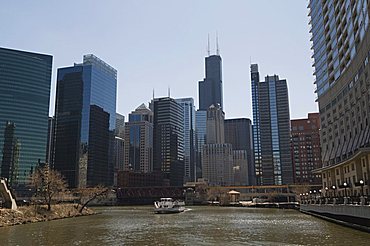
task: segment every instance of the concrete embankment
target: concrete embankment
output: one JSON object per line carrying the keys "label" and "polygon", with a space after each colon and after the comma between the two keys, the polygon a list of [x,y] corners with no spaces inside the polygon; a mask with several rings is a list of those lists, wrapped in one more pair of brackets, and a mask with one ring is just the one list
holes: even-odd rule
{"label": "concrete embankment", "polygon": [[16,210],[6,209],[0,209],[0,227],[38,222],[74,217],[86,215],[92,215],[96,213],[92,210],[87,208],[83,210],[80,214],[77,209],[71,204],[67,205],[53,205],[51,211],[47,211],[46,206],[28,206],[20,207]]}
{"label": "concrete embankment", "polygon": [[301,204],[300,209],[301,212],[315,216],[329,221],[363,231],[370,232],[370,206],[348,205],[323,205],[325,204],[320,205],[316,204]]}

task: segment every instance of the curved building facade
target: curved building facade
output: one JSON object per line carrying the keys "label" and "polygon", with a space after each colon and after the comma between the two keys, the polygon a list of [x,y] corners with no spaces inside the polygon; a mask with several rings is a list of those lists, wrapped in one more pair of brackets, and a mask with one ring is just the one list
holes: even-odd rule
{"label": "curved building facade", "polygon": [[323,189],[331,195],[344,195],[346,188],[349,196],[369,195],[370,130],[369,122],[370,108],[370,66],[369,62],[370,54],[369,9],[368,1],[353,1],[349,0],[339,1],[315,1],[309,3],[309,11],[313,46],[313,53],[319,109],[321,124],[321,139],[323,167],[317,171],[322,173]]}

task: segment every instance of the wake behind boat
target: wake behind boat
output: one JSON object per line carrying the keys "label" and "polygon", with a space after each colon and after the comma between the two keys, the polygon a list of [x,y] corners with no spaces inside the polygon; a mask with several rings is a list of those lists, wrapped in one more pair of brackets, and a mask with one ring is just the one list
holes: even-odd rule
{"label": "wake behind boat", "polygon": [[182,201],[174,200],[171,198],[161,198],[160,201],[155,201],[154,204],[155,208],[154,209],[155,213],[163,214],[172,213],[179,213],[184,211],[185,209],[184,205],[186,204]]}

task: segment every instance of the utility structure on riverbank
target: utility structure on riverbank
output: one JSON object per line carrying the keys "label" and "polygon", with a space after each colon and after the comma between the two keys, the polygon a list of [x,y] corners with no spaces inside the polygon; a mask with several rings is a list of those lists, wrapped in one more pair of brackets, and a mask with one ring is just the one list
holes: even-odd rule
{"label": "utility structure on riverbank", "polygon": [[4,207],[10,209],[16,210],[17,209],[17,205],[15,199],[12,194],[10,190],[8,188],[7,184],[6,179],[2,178],[0,178],[0,194],[1,196],[4,200]]}

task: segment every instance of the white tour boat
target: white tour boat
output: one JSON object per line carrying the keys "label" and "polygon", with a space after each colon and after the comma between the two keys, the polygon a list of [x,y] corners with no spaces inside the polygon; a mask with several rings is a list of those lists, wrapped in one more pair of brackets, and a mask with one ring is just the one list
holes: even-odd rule
{"label": "white tour boat", "polygon": [[160,201],[155,201],[154,204],[155,208],[154,209],[155,213],[165,214],[168,213],[179,213],[184,211],[185,209],[184,205],[186,204],[182,201],[174,200],[171,198],[161,198]]}

